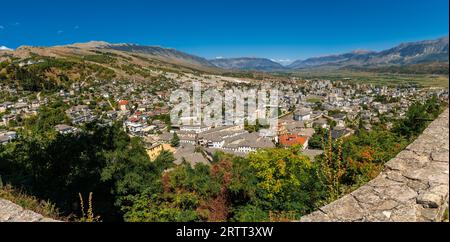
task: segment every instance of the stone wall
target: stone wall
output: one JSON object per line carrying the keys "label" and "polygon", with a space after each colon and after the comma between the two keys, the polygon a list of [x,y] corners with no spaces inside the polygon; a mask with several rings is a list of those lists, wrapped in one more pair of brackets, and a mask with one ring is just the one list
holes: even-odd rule
{"label": "stone wall", "polygon": [[56,220],[51,219],[43,217],[43,216],[32,211],[24,209],[20,206],[13,203],[7,200],[3,199],[0,198],[0,222],[56,222]]}
{"label": "stone wall", "polygon": [[327,205],[312,213],[301,218],[300,222],[337,221],[400,221],[404,222],[423,221],[441,221],[445,210],[448,206],[449,190],[449,110],[447,109],[434,121],[427,128],[416,140],[394,158],[386,163],[385,168],[379,176],[353,192],[332,203]]}

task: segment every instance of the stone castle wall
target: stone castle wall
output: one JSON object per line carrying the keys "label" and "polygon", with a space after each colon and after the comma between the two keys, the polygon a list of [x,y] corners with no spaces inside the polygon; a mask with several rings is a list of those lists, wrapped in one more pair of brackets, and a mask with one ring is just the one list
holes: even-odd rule
{"label": "stone castle wall", "polygon": [[394,158],[386,163],[385,168],[380,175],[360,188],[330,204],[320,208],[319,210],[301,218],[300,222],[336,221],[340,222],[351,221],[397,221],[402,222],[425,221],[441,221],[446,208],[448,208],[449,188],[449,110],[447,109],[434,121],[428,127],[416,140]]}

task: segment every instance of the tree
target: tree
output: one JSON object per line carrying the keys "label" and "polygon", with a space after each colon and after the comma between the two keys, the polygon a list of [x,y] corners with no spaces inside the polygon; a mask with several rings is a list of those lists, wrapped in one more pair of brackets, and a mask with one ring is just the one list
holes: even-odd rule
{"label": "tree", "polygon": [[266,221],[269,219],[268,214],[267,212],[263,210],[259,207],[255,205],[247,205],[241,206],[235,209],[234,214],[233,221],[237,221],[237,222],[241,221],[252,222],[257,222]]}
{"label": "tree", "polygon": [[327,187],[327,191],[328,201],[331,202],[335,200],[339,197],[342,192],[341,185],[342,184],[341,179],[345,172],[345,164],[342,158],[342,139],[339,139],[337,144],[334,145],[338,147],[333,147],[332,138],[330,132],[328,136],[327,142],[323,141],[324,155],[319,159],[317,163],[320,167],[319,171],[321,175],[321,182]]}
{"label": "tree", "polygon": [[178,137],[177,133],[174,133],[172,138],[171,141],[171,146],[174,147],[179,147],[180,141],[179,137]]}
{"label": "tree", "polygon": [[250,154],[249,158],[251,167],[256,171],[256,175],[259,179],[258,187],[264,191],[264,197],[268,199],[273,199],[282,194],[285,189],[293,189],[291,185],[295,186],[300,184],[300,177],[297,176],[301,171],[309,166],[309,160],[305,157],[300,155],[294,154],[289,158],[290,151],[282,149],[268,149],[260,152]]}
{"label": "tree", "polygon": [[311,138],[308,143],[308,147],[311,149],[322,149],[322,139],[324,139],[328,135],[325,129],[318,127],[319,128],[315,128],[315,132]]}
{"label": "tree", "polygon": [[434,119],[439,115],[442,110],[442,104],[435,95],[427,100],[423,103],[417,102],[410,106],[406,114],[405,118],[401,120],[394,125],[393,132],[403,136],[410,140],[421,133],[428,125],[429,122]]}
{"label": "tree", "polygon": [[80,215],[81,209],[78,198],[78,193],[85,194],[93,193],[97,196],[93,205],[97,214],[105,221],[121,221],[131,198],[147,191],[153,194],[159,194],[162,190],[160,179],[162,172],[171,167],[174,159],[172,154],[164,151],[155,161],[151,162],[139,138],[130,138],[123,130],[121,125],[117,123],[112,126],[101,127],[94,124],[86,125],[80,133],[64,135],[56,134],[49,136],[40,134],[53,127],[44,121],[58,120],[58,112],[47,112],[36,120],[30,121],[15,141],[1,147],[0,152],[0,166],[3,181],[17,187],[22,187],[30,194],[45,200],[50,200],[59,208],[63,215],[73,214]]}
{"label": "tree", "polygon": [[248,158],[250,166],[257,179],[257,203],[263,204],[263,209],[267,211],[295,211],[296,215],[300,215],[310,211],[322,196],[323,188],[317,183],[316,168],[306,156],[302,155],[297,146],[290,149],[267,149],[254,153],[250,154]]}

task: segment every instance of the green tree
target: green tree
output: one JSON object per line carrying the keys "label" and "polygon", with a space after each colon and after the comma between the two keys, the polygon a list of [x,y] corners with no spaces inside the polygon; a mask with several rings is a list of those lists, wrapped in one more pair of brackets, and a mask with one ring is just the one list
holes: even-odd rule
{"label": "green tree", "polygon": [[421,133],[428,125],[430,121],[434,120],[441,112],[443,109],[443,104],[438,100],[436,96],[433,96],[425,101],[424,103],[417,102],[411,105],[406,113],[405,118],[394,124],[393,132],[403,136],[410,140]]}
{"label": "green tree", "polygon": [[178,133],[174,133],[172,138],[171,141],[171,146],[174,147],[179,147],[180,143],[180,140],[177,134]]}
{"label": "green tree", "polygon": [[266,211],[295,211],[296,214],[301,214],[311,210],[318,201],[322,195],[323,188],[317,183],[316,168],[306,156],[302,155],[297,146],[290,149],[267,149],[254,153],[250,154],[248,158],[252,169],[257,179],[257,195],[259,199],[258,203],[264,204]]}
{"label": "green tree", "polygon": [[308,143],[308,147],[311,149],[322,149],[322,140],[327,138],[328,133],[327,135],[326,129],[321,128],[319,127],[320,128],[315,128],[315,132],[311,138]]}

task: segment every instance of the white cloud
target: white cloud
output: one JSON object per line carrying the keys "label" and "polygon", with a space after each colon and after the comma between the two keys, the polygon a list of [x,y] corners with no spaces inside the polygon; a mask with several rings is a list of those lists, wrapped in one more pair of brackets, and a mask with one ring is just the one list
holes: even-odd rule
{"label": "white cloud", "polygon": [[0,50],[13,50],[5,46],[0,46]]}
{"label": "white cloud", "polygon": [[217,57],[214,58],[216,59],[221,59],[225,58],[221,56],[217,56]]}
{"label": "white cloud", "polygon": [[59,35],[60,35],[65,31],[59,30],[58,30],[57,33]]}

